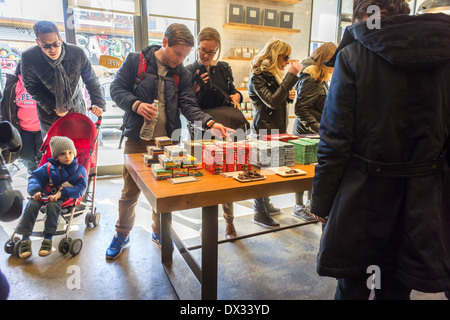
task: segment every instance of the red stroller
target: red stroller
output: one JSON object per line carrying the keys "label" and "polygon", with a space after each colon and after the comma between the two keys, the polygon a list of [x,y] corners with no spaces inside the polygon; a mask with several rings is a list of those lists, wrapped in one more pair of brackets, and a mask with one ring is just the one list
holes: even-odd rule
{"label": "red stroller", "polygon": [[[69,252],[73,257],[81,251],[83,242],[80,238],[73,239],[69,237],[69,232],[72,219],[81,215],[86,212],[85,221],[86,227],[91,224],[95,227],[99,224],[100,214],[96,212],[94,204],[97,169],[97,158],[99,131],[101,123],[101,116],[95,124],[94,124],[90,118],[83,114],[77,113],[70,113],[65,116],[57,120],[50,128],[40,149],[43,154],[39,166],[44,165],[51,156],[50,141],[53,136],[66,136],[72,140],[77,150],[78,163],[84,166],[88,174],[88,180],[87,189],[82,198],[76,199],[68,199],[63,202],[61,214],[66,223],[65,230],[57,230],[55,235],[65,235],[61,240],[58,247],[60,253],[65,254]],[[18,250],[20,243],[20,238],[14,237],[15,231],[4,247],[6,253],[18,256]],[[43,236],[43,232],[33,232],[33,236]]]}

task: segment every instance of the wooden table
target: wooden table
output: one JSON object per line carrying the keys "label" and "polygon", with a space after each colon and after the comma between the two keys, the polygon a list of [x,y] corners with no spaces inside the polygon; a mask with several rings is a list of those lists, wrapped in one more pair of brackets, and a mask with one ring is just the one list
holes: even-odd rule
{"label": "wooden table", "polygon": [[[171,273],[172,255],[172,240],[196,277],[201,284],[201,299],[217,299],[218,232],[218,204],[233,202],[276,195],[310,190],[314,173],[314,165],[298,165],[294,167],[308,173],[302,176],[284,177],[274,174],[270,175],[266,174],[267,179],[253,182],[240,182],[232,178],[228,178],[218,175],[212,175],[205,171],[203,176],[196,182],[177,184],[171,184],[168,180],[156,181],[149,167],[142,162],[142,153],[125,155],[125,165],[138,186],[152,207],[157,213],[161,213],[161,251],[162,261],[167,274]],[[202,267],[197,263],[171,226],[172,218],[171,212],[202,207]],[[267,232],[271,232],[280,228],[268,230]]]}

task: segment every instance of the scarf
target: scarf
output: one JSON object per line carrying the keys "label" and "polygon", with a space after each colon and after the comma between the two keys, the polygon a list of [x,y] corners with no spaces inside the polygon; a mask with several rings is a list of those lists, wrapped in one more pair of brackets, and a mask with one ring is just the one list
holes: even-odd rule
{"label": "scarf", "polygon": [[64,43],[61,46],[61,53],[57,60],[53,60],[44,54],[44,56],[47,61],[54,70],[54,80],[55,78],[54,87],[54,92],[56,104],[56,110],[61,113],[70,110],[73,106],[72,97],[73,99],[73,94],[72,90],[70,86],[70,82],[67,75],[63,65],[62,66],[62,61],[66,55]]}

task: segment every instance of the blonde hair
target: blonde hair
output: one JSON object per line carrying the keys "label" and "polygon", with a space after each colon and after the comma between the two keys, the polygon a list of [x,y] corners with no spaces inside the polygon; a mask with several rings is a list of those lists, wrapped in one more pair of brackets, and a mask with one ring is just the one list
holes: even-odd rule
{"label": "blonde hair", "polygon": [[212,40],[216,41],[216,45],[218,50],[218,53],[214,56],[218,58],[213,60],[215,62],[219,59],[221,51],[221,38],[219,32],[214,28],[210,27],[206,27],[202,29],[198,35],[197,43],[200,45],[200,42],[204,40]]}
{"label": "blonde hair", "polygon": [[260,73],[263,71],[268,71],[273,74],[277,74],[277,60],[280,55],[290,56],[291,52],[291,46],[285,42],[281,40],[270,40],[265,46],[259,54],[252,60],[251,65],[251,73]]}
{"label": "blonde hair", "polygon": [[318,71],[315,76],[315,82],[322,82],[328,78],[329,68],[324,63],[332,58],[337,48],[336,43],[328,42],[323,44],[319,47],[312,53],[311,57],[314,61]]}

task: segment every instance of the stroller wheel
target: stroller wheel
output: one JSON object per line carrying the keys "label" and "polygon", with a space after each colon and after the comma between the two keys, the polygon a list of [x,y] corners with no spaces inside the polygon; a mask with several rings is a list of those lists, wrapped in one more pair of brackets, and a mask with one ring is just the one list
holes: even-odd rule
{"label": "stroller wheel", "polygon": [[[4,251],[8,254],[12,255],[14,254],[14,250],[17,243],[20,243],[20,239],[17,237],[13,238],[15,239],[10,239],[7,241],[6,242],[4,246]],[[18,250],[18,247],[17,248]]]}
{"label": "stroller wheel", "polygon": [[100,220],[100,213],[96,213],[98,212],[94,213],[93,217],[92,218],[92,223],[94,227],[98,225]]}
{"label": "stroller wheel", "polygon": [[81,239],[77,238],[72,241],[71,242],[69,246],[69,253],[73,256],[77,255],[81,250],[83,245],[83,243]]}
{"label": "stroller wheel", "polygon": [[86,214],[85,217],[85,225],[88,226],[90,225],[91,219],[92,214]]}
{"label": "stroller wheel", "polygon": [[68,253],[69,251],[69,247],[72,240],[70,237],[65,237],[63,238],[62,238],[59,244],[58,248],[60,253],[64,255]]}

